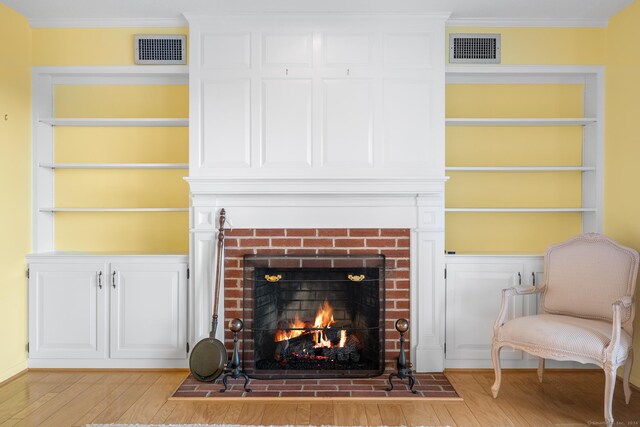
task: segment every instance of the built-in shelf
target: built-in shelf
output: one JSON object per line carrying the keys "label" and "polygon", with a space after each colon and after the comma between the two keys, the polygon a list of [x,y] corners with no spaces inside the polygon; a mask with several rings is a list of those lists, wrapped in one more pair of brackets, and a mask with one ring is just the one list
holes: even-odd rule
{"label": "built-in shelf", "polygon": [[589,171],[595,171],[595,167],[571,166],[496,166],[486,167],[474,166],[468,167],[446,167],[444,171],[459,172],[538,172],[552,172],[556,171],[561,172],[565,171],[567,172],[582,171],[582,172]]}
{"label": "built-in shelf", "polygon": [[70,208],[52,207],[50,208],[46,207],[38,209],[41,212],[188,212],[189,208]]}
{"label": "built-in shelf", "polygon": [[596,212],[596,208],[477,208],[469,207],[467,208],[445,208],[445,212],[520,212],[545,213],[564,212],[568,213],[573,212]]}
{"label": "built-in shelf", "polygon": [[96,127],[189,127],[189,120],[185,118],[40,118],[39,122],[53,126]]}
{"label": "built-in shelf", "polygon": [[597,118],[446,118],[445,123],[449,126],[585,126],[597,122]]}
{"label": "built-in shelf", "polygon": [[40,163],[39,166],[44,168],[53,169],[188,169],[188,164],[184,163]]}

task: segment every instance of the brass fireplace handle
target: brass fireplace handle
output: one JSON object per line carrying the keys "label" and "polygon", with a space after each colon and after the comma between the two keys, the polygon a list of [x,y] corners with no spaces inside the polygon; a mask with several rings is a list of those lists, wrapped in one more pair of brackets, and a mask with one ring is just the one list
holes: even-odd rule
{"label": "brass fireplace handle", "polygon": [[365,279],[365,275],[355,275],[349,274],[347,277],[350,281],[357,282],[363,281]]}
{"label": "brass fireplace handle", "polygon": [[269,282],[274,283],[279,281],[282,279],[282,275],[265,275],[264,278]]}

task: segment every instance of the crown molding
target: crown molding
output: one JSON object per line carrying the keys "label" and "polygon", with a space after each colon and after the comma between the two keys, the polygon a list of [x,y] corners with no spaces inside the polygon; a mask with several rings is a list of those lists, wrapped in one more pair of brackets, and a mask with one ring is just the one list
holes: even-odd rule
{"label": "crown molding", "polygon": [[175,18],[105,18],[53,19],[31,19],[29,22],[31,28],[111,28],[124,27],[128,28],[137,27],[187,27],[189,22],[183,17]]}
{"label": "crown molding", "polygon": [[570,18],[562,19],[520,19],[498,18],[451,18],[445,22],[446,27],[546,27],[563,28],[605,28],[608,24],[608,20],[585,19],[574,19]]}

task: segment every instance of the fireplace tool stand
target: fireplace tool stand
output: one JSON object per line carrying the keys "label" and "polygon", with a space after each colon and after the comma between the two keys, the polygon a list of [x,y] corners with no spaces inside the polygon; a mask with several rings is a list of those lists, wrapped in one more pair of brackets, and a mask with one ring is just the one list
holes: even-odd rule
{"label": "fireplace tool stand", "polygon": [[389,375],[389,381],[390,387],[385,390],[388,391],[393,391],[393,384],[392,380],[394,376],[401,380],[408,378],[409,382],[410,391],[416,395],[417,391],[413,389],[415,382],[412,370],[407,368],[407,364],[404,345],[405,341],[404,334],[409,328],[409,322],[405,319],[401,318],[396,321],[395,326],[396,330],[400,333],[400,352],[397,361],[397,374],[395,371]]}
{"label": "fireplace tool stand", "polygon": [[248,389],[247,386],[250,380],[248,376],[239,370],[240,362],[238,347],[238,333],[243,329],[243,322],[239,319],[235,318],[229,321],[229,329],[234,333],[234,349],[232,357],[227,366],[225,376],[224,374],[222,381],[225,388],[219,391],[223,394],[228,388],[227,381],[230,376],[233,379],[244,378],[244,392],[251,392],[251,389]]}

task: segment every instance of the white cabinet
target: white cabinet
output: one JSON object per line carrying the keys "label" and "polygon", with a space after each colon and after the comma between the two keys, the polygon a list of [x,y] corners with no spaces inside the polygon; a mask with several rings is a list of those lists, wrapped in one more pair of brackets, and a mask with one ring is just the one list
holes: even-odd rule
{"label": "white cabinet", "polygon": [[[491,367],[491,344],[493,333],[493,325],[500,307],[502,289],[517,286],[531,286],[535,276],[536,284],[542,283],[542,257],[493,256],[489,257],[477,256],[448,256],[446,270],[446,344],[445,367]],[[515,296],[510,306],[509,318],[537,313],[537,299],[535,295]],[[500,355],[506,366],[513,367],[526,367],[531,359],[519,351],[504,348]]]}
{"label": "white cabinet", "polygon": [[322,14],[255,14],[241,16],[188,16],[190,27],[190,179],[211,179],[236,177],[255,180],[297,178],[387,178],[413,176],[442,176],[444,165],[442,145],[444,130],[444,19],[440,16],[419,16],[404,14],[387,14],[378,16],[353,14],[346,20]]}
{"label": "white cabinet", "polygon": [[29,255],[29,367],[182,367],[186,366],[187,346],[187,256],[175,255],[129,256],[55,255]]}
{"label": "white cabinet", "polygon": [[187,305],[186,264],[166,264],[160,265],[144,264],[112,263],[110,275],[111,301],[110,332],[111,337],[110,356],[114,358],[184,358],[186,351],[186,328],[187,320],[186,309]]}
{"label": "white cabinet", "polygon": [[29,285],[29,311],[30,315],[29,330],[29,353],[32,358],[101,358],[106,357],[105,322],[107,297],[104,283],[106,270],[105,265],[101,263],[93,263],[73,265],[69,264],[42,263],[30,266]]}

